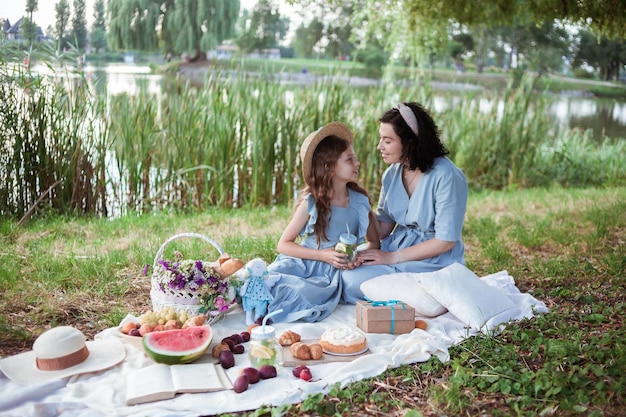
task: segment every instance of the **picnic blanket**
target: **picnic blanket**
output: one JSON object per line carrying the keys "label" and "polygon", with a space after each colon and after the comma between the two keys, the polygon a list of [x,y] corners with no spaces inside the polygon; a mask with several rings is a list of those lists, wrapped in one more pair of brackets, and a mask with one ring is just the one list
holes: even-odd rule
{"label": "picnic blanket", "polygon": [[[127,372],[153,364],[142,351],[129,343],[125,343],[126,357],[122,363],[103,371],[75,376],[32,386],[23,386],[13,383],[0,372],[0,415],[21,417],[74,416],[151,416],[155,417],[208,415],[257,409],[263,405],[277,405],[304,401],[309,395],[328,392],[337,382],[341,385],[379,375],[389,368],[428,360],[433,356],[444,362],[449,360],[449,347],[481,332],[495,335],[507,322],[529,318],[548,311],[546,305],[528,293],[521,293],[506,270],[477,279],[510,302],[509,307],[490,316],[486,314],[494,304],[493,299],[483,297],[479,287],[474,290],[460,286],[458,294],[464,294],[461,301],[450,294],[440,297],[448,312],[432,318],[424,318],[428,325],[427,330],[415,329],[411,333],[399,335],[367,333],[369,354],[360,356],[352,361],[309,365],[314,379],[307,382],[293,376],[290,367],[279,369],[278,377],[260,381],[241,394],[230,390],[208,393],[181,394],[172,399],[130,406],[125,405],[125,386]],[[340,304],[329,317],[319,323],[275,323],[276,334],[288,329],[298,332],[304,339],[316,339],[328,328],[355,326],[355,305]],[[244,312],[238,307],[212,326],[215,342],[246,329]],[[247,354],[236,355],[236,366],[226,371],[233,382],[243,367],[249,366]],[[109,328],[97,334],[95,338],[120,338],[118,328]],[[477,314],[484,318],[479,324],[468,321]],[[423,288],[429,288],[425,279]]]}

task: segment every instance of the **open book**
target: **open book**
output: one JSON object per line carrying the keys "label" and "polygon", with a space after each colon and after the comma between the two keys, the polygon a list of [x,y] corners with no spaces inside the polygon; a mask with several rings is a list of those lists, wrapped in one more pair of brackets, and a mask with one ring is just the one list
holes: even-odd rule
{"label": "open book", "polygon": [[171,365],[157,364],[132,371],[126,376],[126,405],[131,405],[167,399],[173,398],[178,393],[192,393],[218,391],[232,389],[232,384],[221,366],[210,363],[198,363],[194,364]]}

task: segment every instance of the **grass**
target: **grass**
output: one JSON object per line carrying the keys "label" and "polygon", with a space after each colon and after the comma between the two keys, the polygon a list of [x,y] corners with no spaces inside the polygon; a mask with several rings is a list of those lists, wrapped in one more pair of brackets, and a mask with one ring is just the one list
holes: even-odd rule
{"label": "grass", "polygon": [[[464,233],[468,267],[480,276],[506,269],[522,292],[530,292],[548,305],[550,313],[508,325],[502,333],[473,337],[450,349],[451,360],[444,364],[435,359],[388,370],[377,377],[331,388],[329,395],[315,394],[299,404],[263,408],[238,415],[262,416],[349,415],[458,416],[462,415],[519,416],[554,415],[617,416],[626,414],[624,398],[626,362],[625,286],[626,254],[626,188],[552,188],[471,192]],[[185,214],[162,212],[110,219],[62,217],[36,218],[19,227],[14,220],[0,219],[0,356],[28,350],[36,336],[48,325],[73,324],[90,337],[107,327],[114,326],[128,313],[138,314],[149,309],[149,278],[141,274],[145,264],[151,264],[160,245],[173,234],[190,231],[206,234],[222,244],[232,254],[245,260],[259,256],[270,262],[274,257],[276,243],[291,214],[291,207],[277,206],[270,208],[211,209],[203,213]],[[204,251],[202,245],[190,245],[189,251]]]}
{"label": "grass", "polygon": [[[290,73],[299,73],[305,68],[309,74],[323,75],[333,72],[339,72],[350,76],[371,78],[372,70],[365,67],[362,63],[354,61],[344,61],[321,59],[298,59],[269,60],[265,59],[252,59],[216,60],[206,64],[223,69],[230,69],[234,66],[249,71],[267,71],[273,73],[281,72]],[[395,65],[392,69],[393,78],[397,80],[414,80],[421,77],[427,77],[433,81],[477,85],[489,89],[505,90],[512,75],[516,77],[520,74],[495,68],[488,68],[483,72],[469,71],[460,73],[451,68],[421,68],[413,69]],[[607,82],[567,77],[559,74],[545,74],[540,77],[539,89],[557,92],[581,91],[599,97],[622,99],[626,97],[626,85],[618,82]],[[176,61],[161,67],[158,71],[176,72],[180,66],[186,64]]]}

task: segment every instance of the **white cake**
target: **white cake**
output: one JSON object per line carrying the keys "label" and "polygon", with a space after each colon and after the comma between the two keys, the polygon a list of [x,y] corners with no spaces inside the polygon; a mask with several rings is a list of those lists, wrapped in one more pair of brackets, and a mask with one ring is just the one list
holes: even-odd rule
{"label": "white cake", "polygon": [[335,328],[325,331],[320,338],[320,343],[325,351],[329,353],[348,354],[360,352],[365,350],[367,346],[367,340],[364,334],[358,330],[353,328]]}

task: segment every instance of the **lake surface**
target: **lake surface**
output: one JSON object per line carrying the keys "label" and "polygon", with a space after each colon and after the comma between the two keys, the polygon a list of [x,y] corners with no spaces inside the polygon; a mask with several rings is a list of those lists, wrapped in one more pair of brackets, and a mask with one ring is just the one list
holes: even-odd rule
{"label": "lake surface", "polygon": [[[600,141],[603,137],[616,138],[626,138],[626,101],[620,101],[612,99],[603,99],[580,95],[566,94],[550,94],[551,103],[549,107],[551,114],[562,129],[572,129],[591,130],[595,139]],[[124,93],[132,95],[137,94],[142,88],[158,97],[163,93],[167,85],[168,77],[161,75],[151,74],[150,69],[147,65],[129,64],[118,63],[99,67],[88,65],[84,68],[87,79],[92,83],[97,92],[112,95]],[[471,94],[476,94],[476,90],[470,86],[463,86],[456,88],[435,83],[433,86],[435,111],[438,111],[451,96],[467,94],[471,88]]]}

